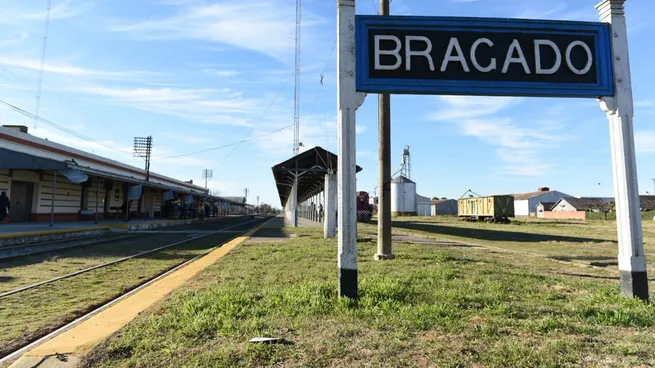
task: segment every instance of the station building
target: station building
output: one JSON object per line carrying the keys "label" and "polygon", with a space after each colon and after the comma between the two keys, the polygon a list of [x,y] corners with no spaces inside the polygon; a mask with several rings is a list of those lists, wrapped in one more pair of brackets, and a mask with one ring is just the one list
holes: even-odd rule
{"label": "station building", "polygon": [[26,126],[0,126],[0,191],[7,192],[11,205],[7,222],[75,221],[113,219],[151,219],[181,216],[179,212],[170,209],[194,207],[201,199],[212,206],[212,214],[220,215],[243,214],[249,209],[245,203],[209,195],[206,189],[188,182],[151,172],[147,175],[146,170],[30,135]]}

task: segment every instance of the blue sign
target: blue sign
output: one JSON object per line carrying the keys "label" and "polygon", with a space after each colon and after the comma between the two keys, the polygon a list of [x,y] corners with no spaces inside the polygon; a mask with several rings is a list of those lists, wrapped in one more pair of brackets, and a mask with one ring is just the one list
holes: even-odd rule
{"label": "blue sign", "polygon": [[614,95],[614,85],[610,33],[610,25],[606,23],[510,19],[400,16],[361,16],[356,17],[356,88],[357,92],[408,94],[496,95],[509,96],[596,97]]}

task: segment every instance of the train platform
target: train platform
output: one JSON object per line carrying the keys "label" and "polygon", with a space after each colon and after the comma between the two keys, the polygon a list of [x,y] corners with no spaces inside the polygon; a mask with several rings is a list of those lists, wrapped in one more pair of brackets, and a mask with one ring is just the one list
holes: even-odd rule
{"label": "train platform", "polygon": [[[303,218],[302,217],[298,219],[298,226],[301,227],[323,227],[323,223]],[[287,221],[286,226],[289,226],[289,224]]]}
{"label": "train platform", "polygon": [[90,315],[81,318],[78,322],[51,338],[26,351],[23,355],[11,364],[10,368],[29,368],[38,367],[65,368],[74,367],[79,363],[81,358],[93,348],[126,325],[144,311],[167,296],[172,291],[182,286],[200,272],[216,262],[232,250],[246,241],[261,229],[273,223],[273,227],[278,228],[285,222],[278,217],[267,221],[244,234],[236,237],[220,247],[189,263],[174,269],[147,283],[127,294],[106,305]]}
{"label": "train platform", "polygon": [[[149,230],[163,227],[176,226],[194,223],[198,219],[171,220],[153,219],[151,220],[133,220],[127,222],[123,220],[103,220],[97,224],[88,221],[74,222],[57,222],[52,226],[48,223],[30,223],[0,224],[0,248],[10,246],[79,237],[98,235],[114,231],[126,231]],[[210,217],[205,220],[210,220],[219,217]]]}

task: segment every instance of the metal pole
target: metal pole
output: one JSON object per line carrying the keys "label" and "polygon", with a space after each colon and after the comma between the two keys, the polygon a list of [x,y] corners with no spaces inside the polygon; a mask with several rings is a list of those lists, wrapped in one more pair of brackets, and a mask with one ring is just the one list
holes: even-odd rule
{"label": "metal pole", "polygon": [[605,0],[596,6],[599,12],[601,21],[611,23],[614,79],[616,91],[614,97],[607,97],[599,99],[602,109],[607,113],[609,122],[614,180],[619,251],[619,265],[621,292],[627,297],[648,300],[648,283],[644,251],[635,153],[634,134],[632,120],[634,114],[628,46],[626,19],[624,13],[624,0]]}
{"label": "metal pole", "polygon": [[51,198],[51,208],[50,221],[50,225],[48,226],[53,227],[54,225],[54,212],[55,200],[56,188],[57,172],[58,171],[54,170],[53,181],[53,186]]}
{"label": "metal pole", "polygon": [[355,0],[337,0],[338,9],[337,22],[338,35],[337,68],[338,72],[337,83],[338,119],[338,168],[337,172],[338,184],[338,257],[339,279],[339,296],[357,299],[358,291],[356,208],[356,110],[363,102],[366,95],[356,92],[355,77]]}
{"label": "metal pole", "polygon": [[[392,249],[391,199],[391,127],[390,104],[390,94],[380,94],[378,97],[379,119],[379,136],[378,140],[379,148],[379,153],[378,184],[381,188],[378,205],[378,246],[377,253],[374,258],[377,260],[387,260],[393,258]],[[380,0],[380,15],[385,16],[389,15],[389,0]]]}
{"label": "metal pole", "polygon": [[99,223],[98,222],[98,205],[99,197],[98,193],[99,189],[99,177],[97,177],[96,180],[96,191],[95,210],[95,224]]}

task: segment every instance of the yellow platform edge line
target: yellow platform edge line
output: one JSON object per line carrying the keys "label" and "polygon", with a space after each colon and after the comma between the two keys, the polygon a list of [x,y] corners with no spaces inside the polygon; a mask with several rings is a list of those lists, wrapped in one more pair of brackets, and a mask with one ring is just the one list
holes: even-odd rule
{"label": "yellow platform edge line", "polygon": [[164,298],[172,291],[176,289],[205,269],[216,262],[250,237],[269,221],[267,221],[244,234],[235,238],[227,243],[195,261],[162,278],[115,304],[46,342],[25,353],[15,364],[19,364],[22,359],[36,356],[43,357],[59,353],[83,355],[89,352],[92,348],[106,339],[133,320],[145,310]]}

